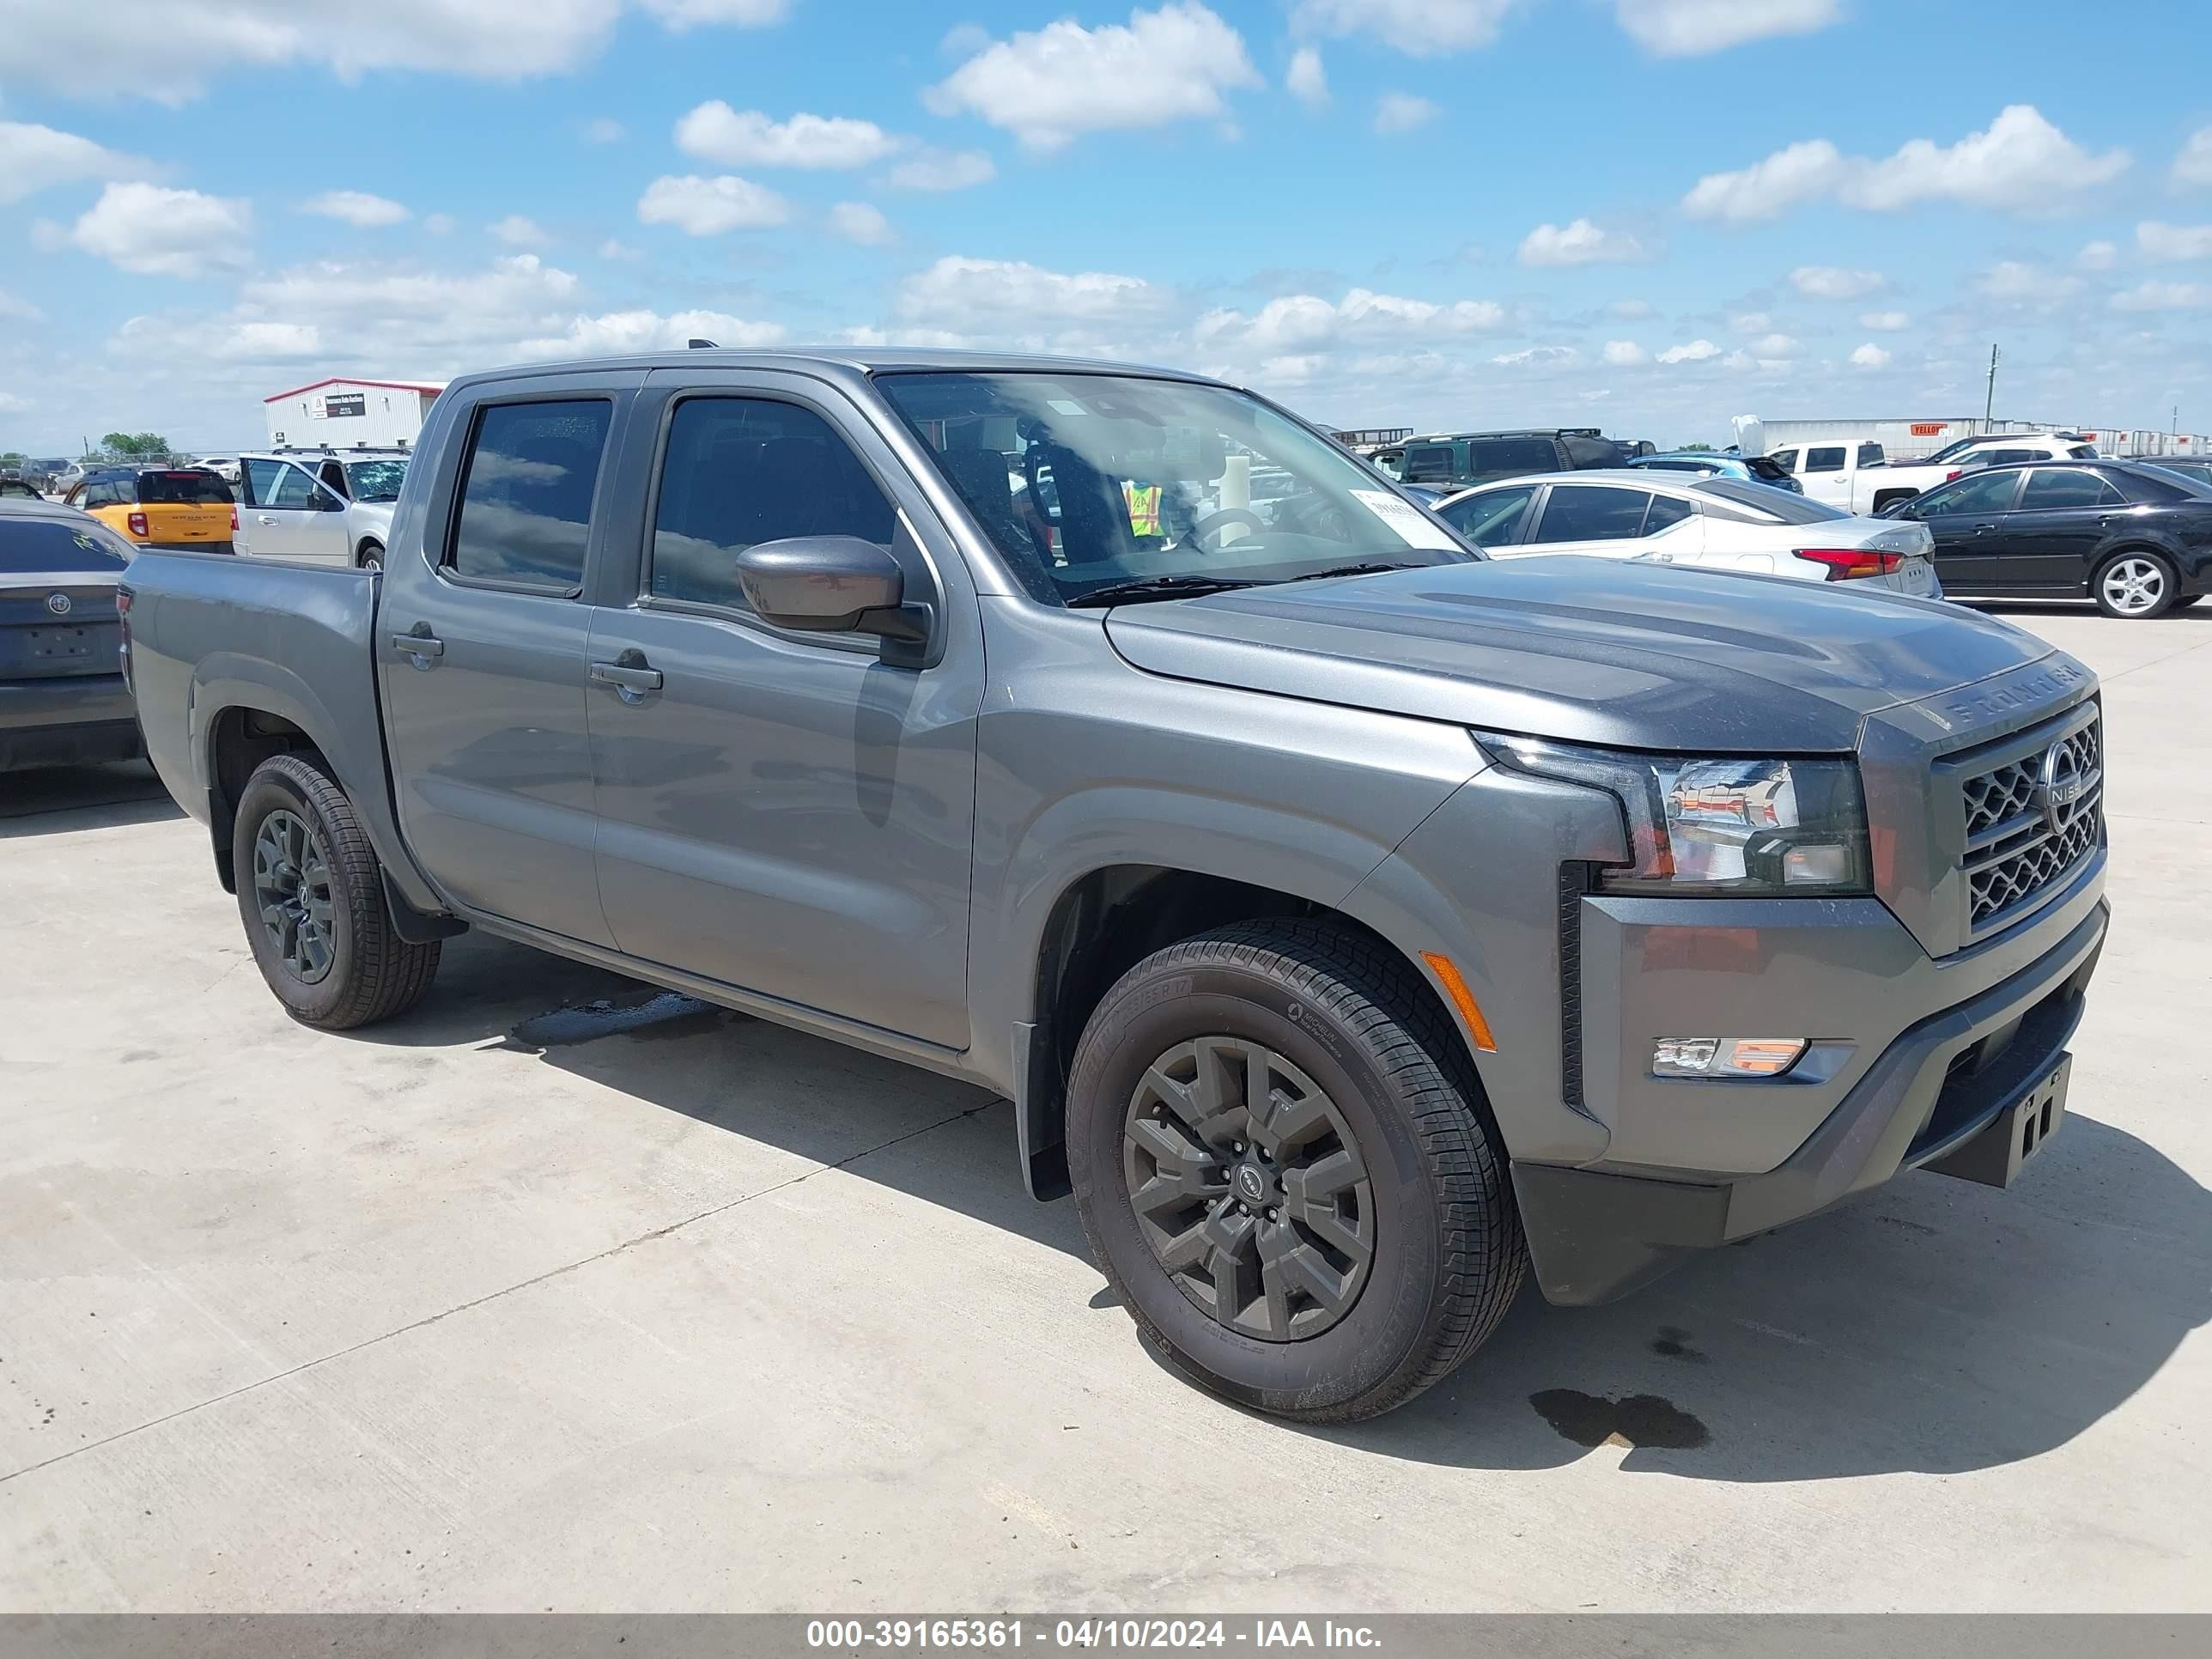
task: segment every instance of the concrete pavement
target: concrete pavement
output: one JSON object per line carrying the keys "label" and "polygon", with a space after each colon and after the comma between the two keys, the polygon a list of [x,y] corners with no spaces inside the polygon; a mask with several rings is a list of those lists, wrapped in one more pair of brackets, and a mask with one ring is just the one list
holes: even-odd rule
{"label": "concrete pavement", "polygon": [[2117,923],[2080,1036],[2067,1130],[2010,1194],[1915,1175],[1848,1209],[1702,1261],[1613,1308],[1559,1312],[1526,1297],[1491,1345],[1449,1382],[1396,1415],[1350,1431],[1300,1431],[1194,1393],[1146,1357],[1085,1256],[1073,1210],[1023,1196],[1007,1107],[975,1091],[489,939],[458,940],[426,1007],[373,1033],[326,1037],[292,1024],[262,987],[199,830],[128,768],[0,782],[0,1610],[1738,1610],[2211,1608],[2212,1143],[2201,1033],[2212,927],[2212,614],[2125,624],[2054,606],[2013,612],[2106,676]]}

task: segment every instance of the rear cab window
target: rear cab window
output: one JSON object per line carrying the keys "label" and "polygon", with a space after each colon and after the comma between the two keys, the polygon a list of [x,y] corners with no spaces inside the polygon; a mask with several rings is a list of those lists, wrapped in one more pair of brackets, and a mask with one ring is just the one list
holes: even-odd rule
{"label": "rear cab window", "polygon": [[487,404],[480,410],[464,462],[454,522],[444,566],[459,580],[574,593],[581,586],[590,525],[614,406],[605,398]]}

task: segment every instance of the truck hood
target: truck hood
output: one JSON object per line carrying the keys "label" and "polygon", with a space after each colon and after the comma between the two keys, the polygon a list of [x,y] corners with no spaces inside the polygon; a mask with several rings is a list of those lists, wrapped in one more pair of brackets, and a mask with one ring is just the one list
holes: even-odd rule
{"label": "truck hood", "polygon": [[1160,675],[1571,742],[1682,752],[1849,751],[1867,714],[2017,670],[2055,653],[2045,642],[2007,623],[1947,604],[1804,582],[1583,557],[1556,556],[1424,568],[1362,577],[1286,584],[1112,610],[1104,627],[1117,652],[1135,667]]}

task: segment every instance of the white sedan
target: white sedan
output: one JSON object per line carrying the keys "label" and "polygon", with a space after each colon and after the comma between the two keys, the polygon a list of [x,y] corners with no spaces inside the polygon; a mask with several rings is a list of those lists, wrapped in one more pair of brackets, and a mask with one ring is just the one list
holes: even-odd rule
{"label": "white sedan", "polygon": [[1932,539],[1921,525],[1855,515],[1793,493],[1723,477],[1673,479],[1641,471],[1590,470],[1528,476],[1492,483],[1449,495],[1432,509],[1494,559],[1569,553],[1827,581],[1863,580],[1881,588],[1918,597],[1942,598],[1931,556]]}

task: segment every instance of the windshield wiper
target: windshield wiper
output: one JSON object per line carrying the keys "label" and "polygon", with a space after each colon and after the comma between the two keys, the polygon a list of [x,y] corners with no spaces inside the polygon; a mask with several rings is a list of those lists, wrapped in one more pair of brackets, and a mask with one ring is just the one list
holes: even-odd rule
{"label": "windshield wiper", "polygon": [[1126,602],[1195,597],[1225,591],[1268,584],[1254,579],[1188,574],[1178,574],[1132,580],[1107,585],[1065,600],[1069,608],[1110,605]]}
{"label": "windshield wiper", "polygon": [[1283,579],[1286,581],[1301,581],[1378,574],[1418,568],[1409,564],[1370,562],[1348,564]]}

